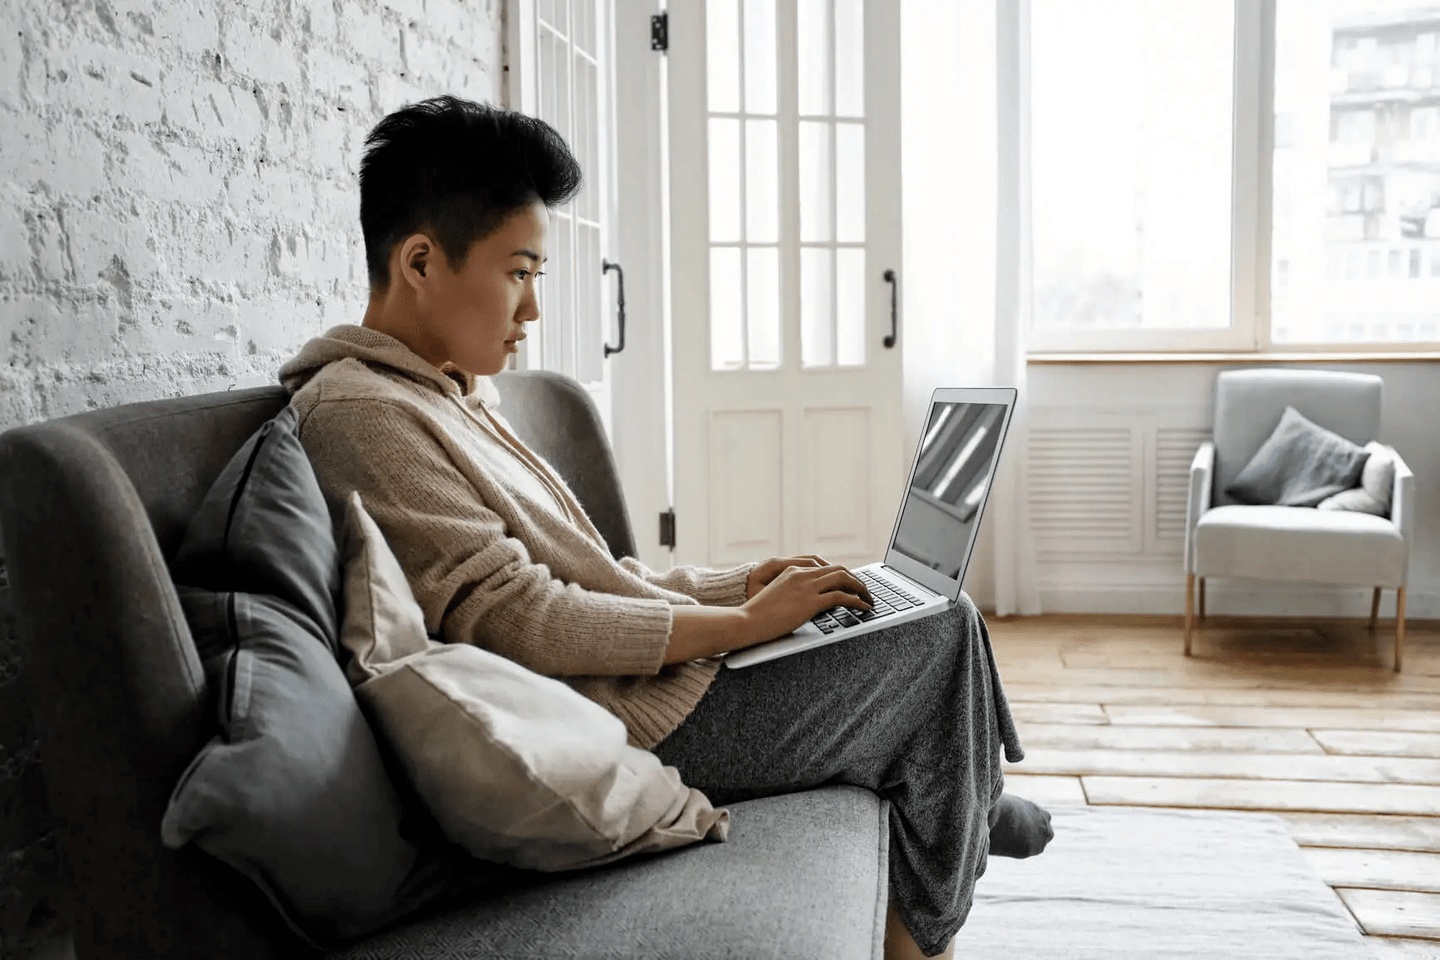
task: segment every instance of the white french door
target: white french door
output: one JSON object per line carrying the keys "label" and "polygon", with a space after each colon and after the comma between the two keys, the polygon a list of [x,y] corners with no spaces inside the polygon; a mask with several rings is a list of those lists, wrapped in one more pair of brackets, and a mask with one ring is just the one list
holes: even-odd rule
{"label": "white french door", "polygon": [[603,269],[613,218],[614,192],[611,185],[613,162],[612,0],[512,0],[509,6],[510,74],[509,101],[511,107],[546,121],[561,135],[582,167],[583,187],[572,201],[552,210],[545,275],[538,287],[541,315],[514,361],[518,369],[544,369],[563,373],[581,382],[596,402],[608,432],[612,426],[611,382],[604,346],[611,329],[612,299]]}
{"label": "white french door", "polygon": [[901,350],[892,333],[893,277],[901,276],[899,15],[895,4],[875,0],[671,0],[668,70],[674,398],[676,561],[715,566],[810,551],[847,565],[881,558],[893,524],[907,467],[901,416]]}

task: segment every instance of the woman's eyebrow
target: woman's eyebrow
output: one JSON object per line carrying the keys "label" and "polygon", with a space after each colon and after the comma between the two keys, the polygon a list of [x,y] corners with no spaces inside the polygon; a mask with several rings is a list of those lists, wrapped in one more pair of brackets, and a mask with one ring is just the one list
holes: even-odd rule
{"label": "woman's eyebrow", "polygon": [[537,263],[543,263],[547,258],[542,258],[536,253],[527,249],[520,249],[512,253],[512,257],[523,257]]}

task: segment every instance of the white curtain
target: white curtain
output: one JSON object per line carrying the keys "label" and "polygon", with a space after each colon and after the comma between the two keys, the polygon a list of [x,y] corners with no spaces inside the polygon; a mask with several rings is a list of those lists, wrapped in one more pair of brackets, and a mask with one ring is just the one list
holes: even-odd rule
{"label": "white curtain", "polygon": [[1040,613],[1034,542],[1028,512],[1026,455],[1028,429],[1025,336],[1029,320],[1030,288],[1027,25],[1029,0],[902,0],[902,96],[904,256],[902,336],[908,442],[914,447],[931,390],[939,386],[1016,385],[1019,397],[966,581],[966,592],[999,615]]}

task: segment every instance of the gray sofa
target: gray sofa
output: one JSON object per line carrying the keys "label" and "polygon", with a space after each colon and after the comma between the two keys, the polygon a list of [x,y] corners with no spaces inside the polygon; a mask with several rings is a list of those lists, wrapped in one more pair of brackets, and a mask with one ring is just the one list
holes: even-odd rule
{"label": "gray sofa", "polygon": [[[161,845],[159,824],[177,777],[217,728],[203,673],[167,567],[192,515],[216,476],[247,437],[287,403],[281,388],[269,387],[124,405],[14,429],[0,436],[0,523],[21,641],[29,647],[27,690],[40,736],[47,791],[75,894],[74,940],[77,959],[270,958],[316,955],[285,926],[250,881],[192,847],[172,851]],[[734,804],[731,839],[579,873],[535,876],[408,919],[326,956],[360,958],[652,957],[657,958],[856,958],[881,956],[887,888],[887,806],[876,794],[853,787],[834,787]],[[634,542],[610,452],[589,395],[571,380],[547,373],[508,373],[495,378],[514,428],[564,474],[617,555],[634,553]]]}

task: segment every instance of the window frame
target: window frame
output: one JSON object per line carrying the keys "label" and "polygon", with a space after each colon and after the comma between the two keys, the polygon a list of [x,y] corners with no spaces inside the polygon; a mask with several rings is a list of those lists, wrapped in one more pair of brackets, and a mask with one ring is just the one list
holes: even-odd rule
{"label": "window frame", "polygon": [[1227,327],[1211,329],[1160,329],[1050,330],[1036,327],[1031,309],[1026,345],[1029,354],[1151,354],[1155,353],[1306,354],[1372,354],[1429,353],[1440,349],[1440,342],[1420,341],[1277,343],[1272,340],[1270,303],[1273,179],[1276,0],[1235,0],[1235,32],[1234,118],[1232,160],[1231,324]]}

